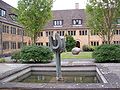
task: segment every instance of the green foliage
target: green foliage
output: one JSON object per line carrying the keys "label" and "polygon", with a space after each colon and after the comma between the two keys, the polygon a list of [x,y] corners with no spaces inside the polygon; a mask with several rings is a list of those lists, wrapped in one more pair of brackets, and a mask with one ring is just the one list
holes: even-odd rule
{"label": "green foliage", "polygon": [[16,62],[21,59],[20,52],[21,51],[17,51],[17,52],[12,53],[11,59],[14,59],[15,61]]}
{"label": "green foliage", "polygon": [[4,58],[0,58],[0,63],[4,63],[6,60]]}
{"label": "green foliage", "polygon": [[51,7],[52,9],[53,0],[19,0],[18,3],[18,20],[24,27],[26,31],[31,37],[33,41],[34,45],[35,44],[37,36],[37,33],[41,31],[45,25],[52,16]]}
{"label": "green foliage", "polygon": [[86,21],[87,19],[87,24],[90,28],[90,29],[96,33],[98,33],[98,34],[103,40],[105,42],[109,44],[110,44],[115,31],[117,27],[116,26],[117,19],[120,15],[120,0],[88,0],[88,3],[86,7],[87,16],[88,14]]}
{"label": "green foliage", "polygon": [[76,42],[72,36],[66,36],[66,49],[69,53],[75,46]]}
{"label": "green foliage", "polygon": [[96,47],[97,46],[93,46],[83,45],[82,49],[84,50],[82,51],[94,51]]}
{"label": "green foliage", "polygon": [[22,48],[21,53],[21,62],[26,63],[46,63],[50,62],[53,58],[53,53],[50,49],[49,47],[41,46],[31,45],[33,46],[26,46]]}
{"label": "green foliage", "polygon": [[120,62],[120,45],[112,45],[104,44],[106,45],[102,45],[96,48],[92,55],[93,57],[94,59],[95,57],[96,62],[104,63],[105,61],[105,63],[108,62],[106,63],[113,62]]}

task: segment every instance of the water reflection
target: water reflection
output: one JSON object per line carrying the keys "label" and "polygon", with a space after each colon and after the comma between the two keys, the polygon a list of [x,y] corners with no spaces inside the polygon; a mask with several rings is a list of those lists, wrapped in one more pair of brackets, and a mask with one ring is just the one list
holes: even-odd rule
{"label": "water reflection", "polygon": [[30,72],[26,74],[18,78],[17,78],[11,82],[18,82],[33,83],[99,83],[99,81],[97,77],[96,72],[64,72],[62,73],[63,75],[64,80],[62,81],[56,81],[56,79],[55,74],[56,76],[55,72]]}

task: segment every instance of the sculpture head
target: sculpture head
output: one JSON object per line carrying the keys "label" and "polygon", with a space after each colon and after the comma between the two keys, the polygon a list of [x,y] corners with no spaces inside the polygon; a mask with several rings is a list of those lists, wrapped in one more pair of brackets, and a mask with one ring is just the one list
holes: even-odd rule
{"label": "sculpture head", "polygon": [[49,36],[49,43],[51,48],[55,53],[56,51],[63,52],[65,49],[65,39],[64,38],[60,38],[59,34],[57,33],[55,33],[55,39],[54,41],[53,36]]}

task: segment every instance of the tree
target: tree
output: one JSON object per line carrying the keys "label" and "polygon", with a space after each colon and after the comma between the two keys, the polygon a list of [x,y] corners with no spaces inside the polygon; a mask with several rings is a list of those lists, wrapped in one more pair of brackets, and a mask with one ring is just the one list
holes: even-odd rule
{"label": "tree", "polygon": [[50,18],[51,20],[52,14],[51,10],[53,2],[52,0],[19,0],[18,3],[18,22],[19,22],[24,26],[25,30],[30,36],[32,39],[32,43],[36,44],[34,43],[36,43],[37,33],[40,32],[48,21]]}
{"label": "tree", "polygon": [[67,51],[71,51],[75,46],[76,42],[73,37],[68,35],[67,37],[66,35],[66,49]]}
{"label": "tree", "polygon": [[108,44],[110,44],[112,39],[114,35],[114,33],[117,28],[117,20],[120,16],[120,0],[89,0],[87,6],[86,5],[87,19],[87,24],[90,28],[93,31],[98,34],[103,41],[104,42]]}

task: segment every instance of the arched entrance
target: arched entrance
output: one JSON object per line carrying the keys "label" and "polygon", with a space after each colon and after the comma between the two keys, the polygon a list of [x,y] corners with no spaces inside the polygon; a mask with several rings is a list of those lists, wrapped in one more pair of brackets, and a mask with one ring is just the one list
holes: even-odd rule
{"label": "arched entrance", "polygon": [[78,41],[76,41],[76,47],[80,48],[80,42]]}

